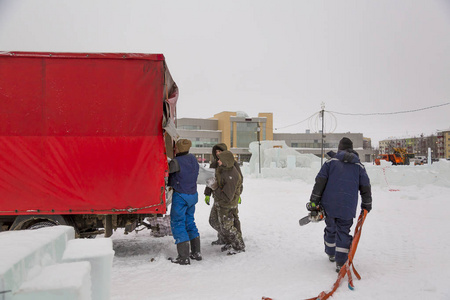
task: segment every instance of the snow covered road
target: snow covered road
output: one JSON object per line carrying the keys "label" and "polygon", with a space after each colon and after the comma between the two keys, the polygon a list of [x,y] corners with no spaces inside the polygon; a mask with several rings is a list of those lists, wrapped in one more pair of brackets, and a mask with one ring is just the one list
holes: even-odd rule
{"label": "snow covered road", "polygon": [[[113,267],[112,299],[235,299],[250,300],[268,296],[277,300],[310,298],[318,295],[321,291],[330,289],[337,277],[333,264],[329,262],[323,251],[323,233],[324,223],[314,223],[300,228],[297,221],[306,214],[305,204],[309,199],[312,185],[300,180],[252,178],[246,177],[240,213],[243,234],[246,245],[246,252],[233,256],[228,256],[220,252],[220,247],[209,245],[216,237],[215,231],[208,224],[210,206],[206,205],[201,196],[197,206],[196,221],[201,235],[203,262],[193,261],[190,266],[181,266],[170,263],[167,258],[176,255],[176,248],[172,237],[153,238],[148,230],[124,235],[118,230],[113,236],[115,255]],[[367,217],[354,263],[362,278],[361,282],[355,279],[355,291],[350,291],[344,282],[334,295],[332,299],[450,299],[450,240],[448,236],[450,220],[447,216],[450,206],[450,188],[432,185],[422,187],[410,186],[394,187],[400,191],[393,192],[381,185],[374,185],[373,190],[373,210]],[[204,186],[199,184],[198,191],[202,194]]]}

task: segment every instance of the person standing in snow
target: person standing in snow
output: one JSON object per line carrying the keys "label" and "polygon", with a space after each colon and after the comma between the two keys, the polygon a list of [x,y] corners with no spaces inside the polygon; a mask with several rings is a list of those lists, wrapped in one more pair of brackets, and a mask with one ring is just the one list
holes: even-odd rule
{"label": "person standing in snow", "polygon": [[227,255],[231,255],[245,251],[245,245],[240,231],[235,225],[235,220],[238,219],[238,205],[242,184],[242,178],[234,165],[235,160],[233,154],[229,151],[224,151],[218,154],[218,165],[215,172],[215,176],[217,187],[213,190],[213,194],[215,201],[214,205],[215,207],[215,217],[218,222],[216,223],[212,223],[213,228],[219,232],[225,243],[225,245],[221,248],[221,252],[228,251]]}
{"label": "person standing in snow", "polygon": [[325,253],[329,255],[329,260],[336,263],[336,270],[338,273],[347,260],[350,247],[352,241],[352,237],[349,233],[356,214],[358,199],[358,190],[361,196],[361,210],[365,209],[369,212],[372,207],[372,201],[370,180],[364,167],[361,163],[358,154],[353,149],[353,143],[349,138],[345,137],[340,140],[337,153],[329,160],[325,162],[315,179],[315,184],[307,207],[313,216],[316,215],[320,208],[324,209],[326,217],[325,220],[326,226],[324,232]]}
{"label": "person standing in snow", "polygon": [[[227,150],[227,146],[223,143],[220,143],[213,146],[212,151],[213,160],[211,164],[210,163],[210,168],[216,169],[218,166],[218,155],[222,152]],[[209,221],[210,225],[214,228],[220,228],[217,211],[218,206],[213,203],[210,214]],[[204,193],[205,197],[205,203],[210,206],[210,197],[212,193],[212,189],[210,187],[206,186]],[[234,226],[242,235],[240,221],[238,215],[238,208],[236,208],[236,215],[234,219]],[[210,244],[215,245],[224,245],[225,243],[224,239],[218,231],[218,239]],[[238,162],[234,161],[234,166],[237,170],[242,178],[242,182],[240,190],[241,195],[243,188],[243,176]],[[241,198],[239,197],[238,205],[241,203]]]}
{"label": "person standing in snow", "polygon": [[[170,212],[172,233],[177,247],[178,257],[171,262],[183,265],[190,265],[190,259],[202,260],[200,249],[200,238],[198,230],[196,226],[194,216],[195,210],[195,206],[198,201],[197,184],[197,179],[199,172],[199,166],[197,160],[194,155],[189,153],[191,145],[191,141],[187,139],[181,139],[176,142],[175,149],[176,157],[169,162],[169,184],[173,189],[172,203]],[[189,245],[190,243],[191,253],[189,251]]]}

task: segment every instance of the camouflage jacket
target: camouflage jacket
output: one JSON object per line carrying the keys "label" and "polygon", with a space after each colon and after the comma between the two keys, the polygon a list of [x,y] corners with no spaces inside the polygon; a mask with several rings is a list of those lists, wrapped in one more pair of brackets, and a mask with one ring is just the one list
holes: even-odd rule
{"label": "camouflage jacket", "polygon": [[219,157],[223,165],[217,167],[215,173],[216,181],[218,185],[217,189],[213,191],[213,195],[216,203],[222,207],[237,207],[242,188],[242,178],[238,171],[234,165],[234,158],[233,154],[229,151],[225,151],[221,153],[220,152]]}

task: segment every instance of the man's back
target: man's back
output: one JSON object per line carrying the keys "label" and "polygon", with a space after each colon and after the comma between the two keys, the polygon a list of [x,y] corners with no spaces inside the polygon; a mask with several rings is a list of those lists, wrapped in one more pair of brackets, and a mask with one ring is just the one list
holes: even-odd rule
{"label": "man's back", "polygon": [[361,186],[370,186],[370,182],[364,167],[360,162],[358,155],[353,151],[338,151],[335,157],[326,162],[317,176],[327,178],[327,183],[322,196],[322,204],[326,211],[328,216],[345,219],[350,219],[355,217],[358,198],[358,192]]}

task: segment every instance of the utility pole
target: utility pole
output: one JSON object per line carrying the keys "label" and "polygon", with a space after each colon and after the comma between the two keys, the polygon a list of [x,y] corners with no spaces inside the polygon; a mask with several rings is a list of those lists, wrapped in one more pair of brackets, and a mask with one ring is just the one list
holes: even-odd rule
{"label": "utility pole", "polygon": [[322,135],[321,144],[321,166],[323,165],[324,153],[324,136],[325,138],[324,131],[324,112],[325,104],[323,101],[321,104],[321,109],[322,127]]}
{"label": "utility pole", "polygon": [[245,121],[251,123],[255,123],[257,124],[256,135],[257,133],[258,148],[259,172],[260,175],[261,173],[261,128],[259,120],[257,121],[253,121],[252,118],[245,118]]}
{"label": "utility pole", "polygon": [[259,166],[259,174],[261,174],[261,150],[260,152],[261,148],[261,136],[260,138],[261,131],[260,124],[258,121],[257,126],[257,134],[258,146],[258,150]]}

